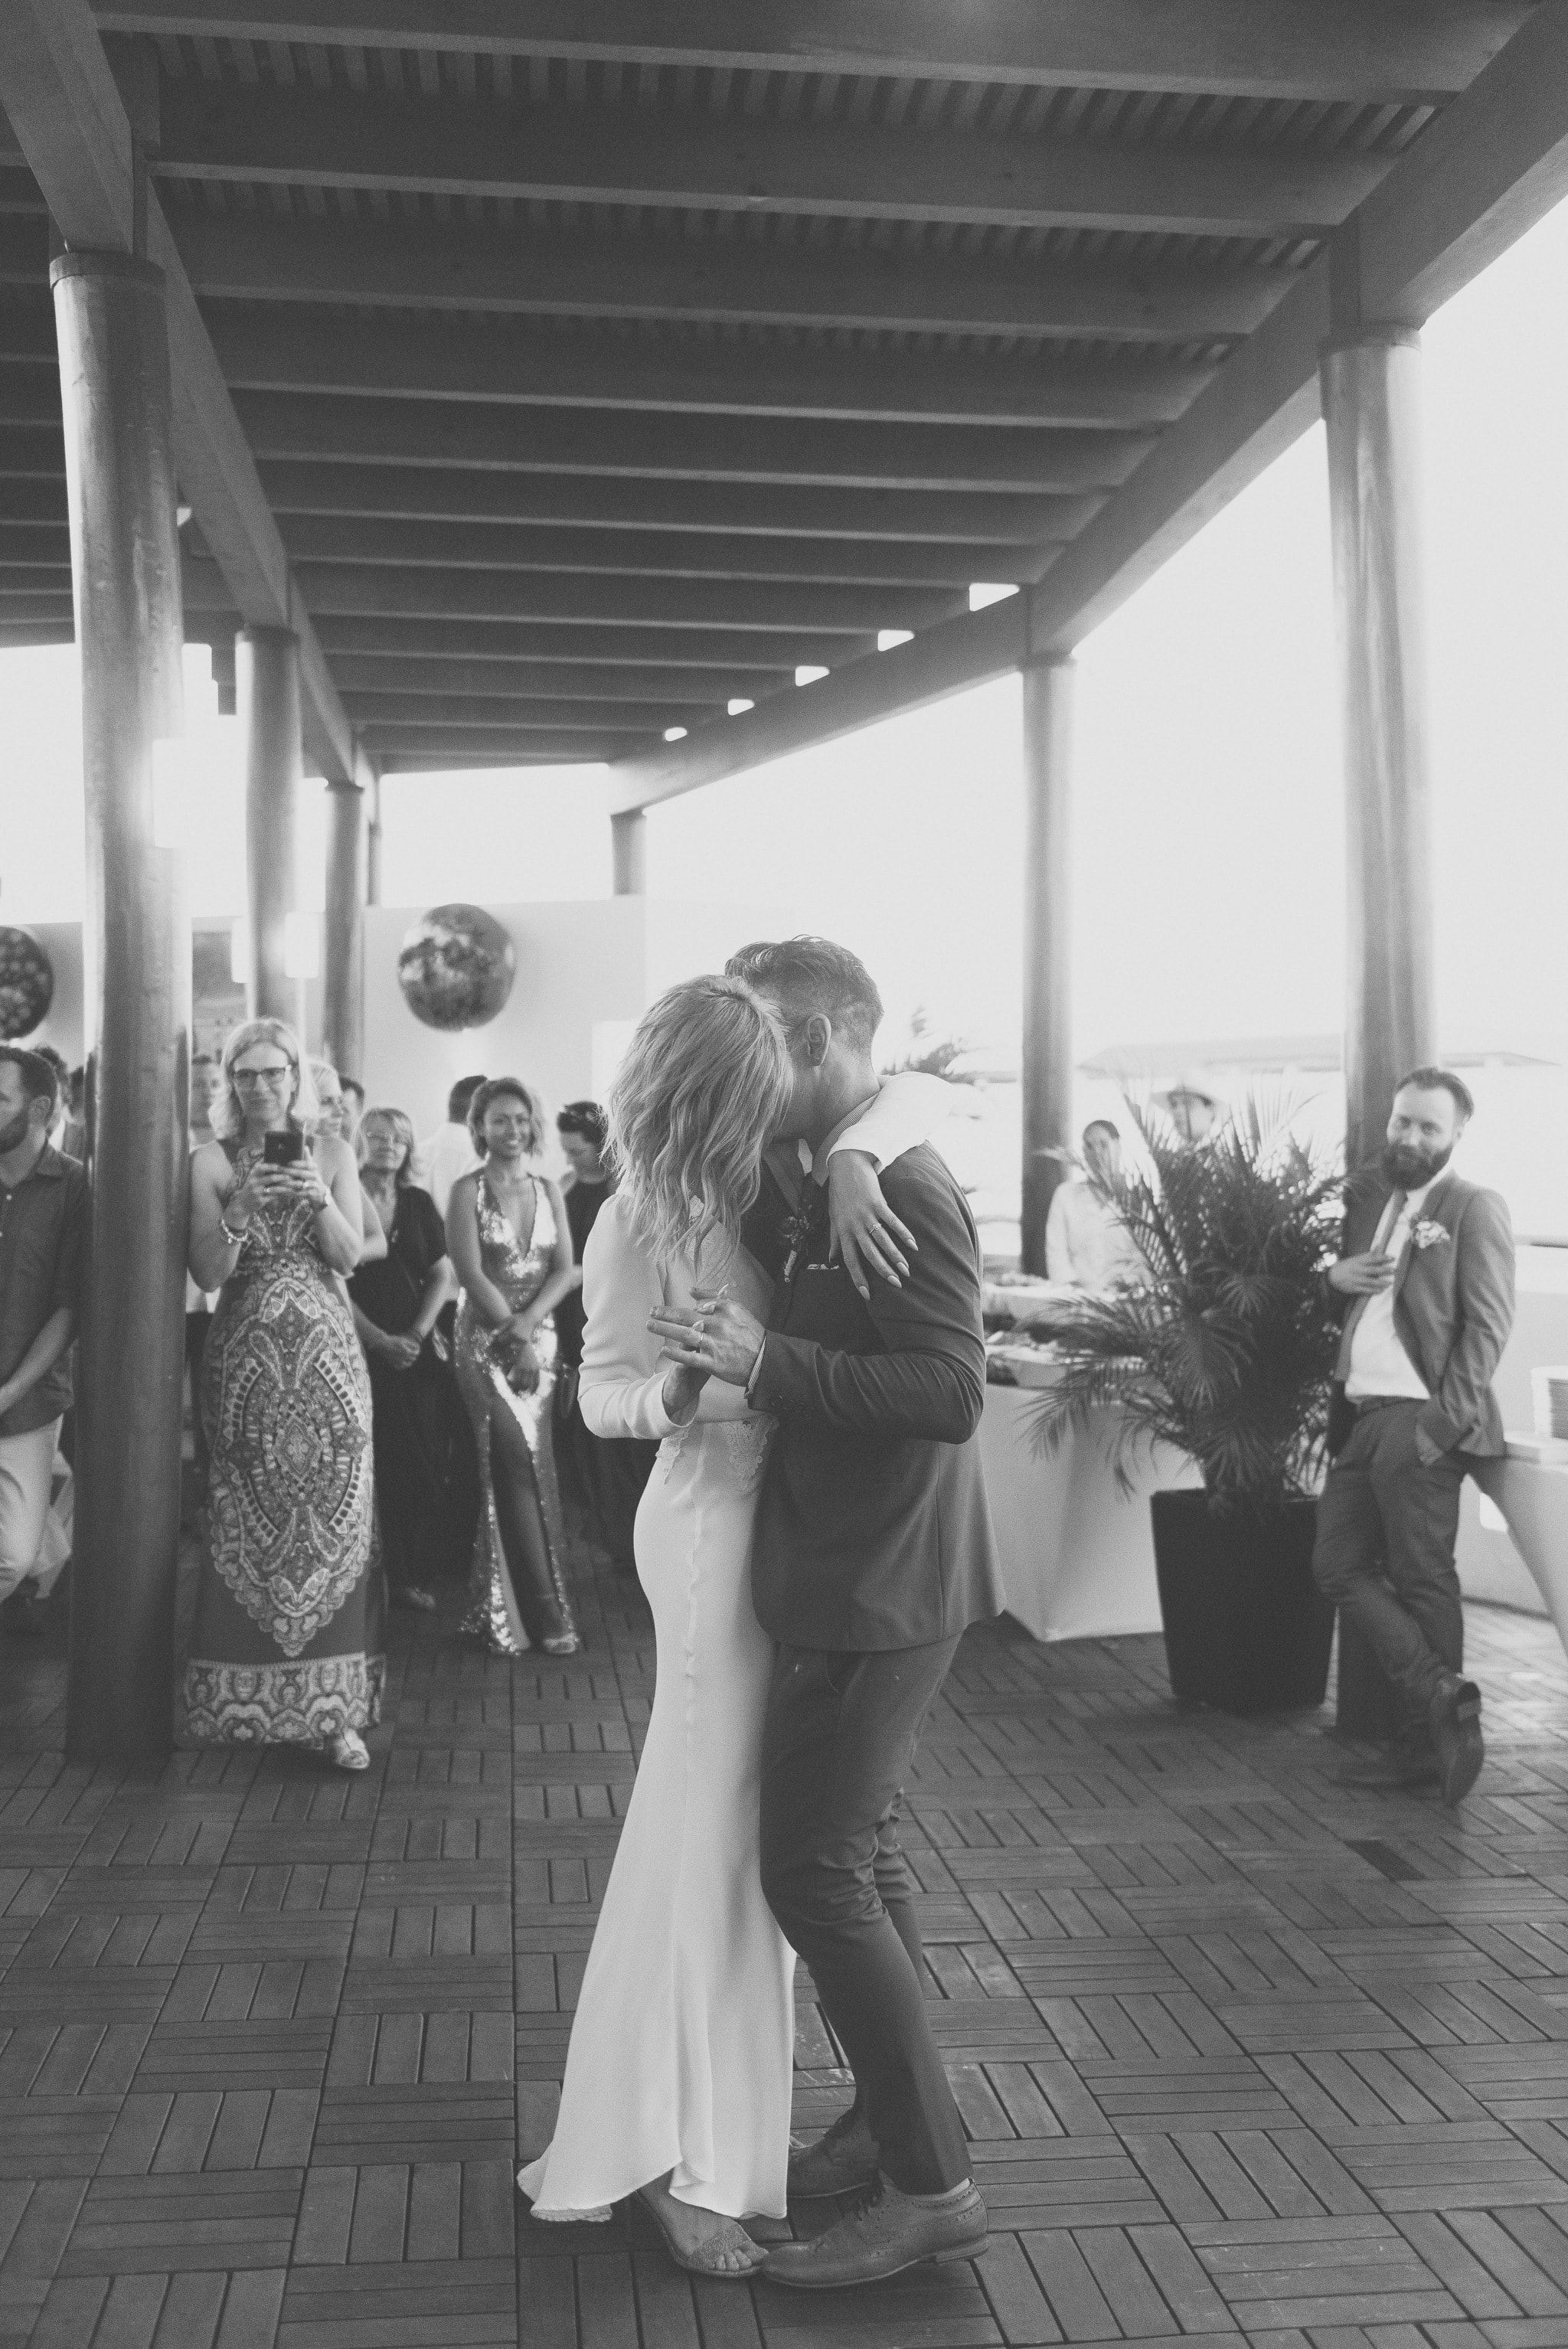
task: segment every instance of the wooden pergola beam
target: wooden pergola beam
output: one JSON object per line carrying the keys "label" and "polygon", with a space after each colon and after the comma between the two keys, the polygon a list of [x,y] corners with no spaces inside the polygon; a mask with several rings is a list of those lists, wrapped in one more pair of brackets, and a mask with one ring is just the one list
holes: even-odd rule
{"label": "wooden pergola beam", "polygon": [[233,402],[257,458],[480,469],[488,475],[509,471],[676,477],[686,481],[977,491],[1018,494],[1099,492],[1125,481],[1150,444],[1151,435],[1093,430],[839,423],[741,417],[696,418],[637,412],[607,418],[550,407],[521,414],[488,405],[241,392]]}
{"label": "wooden pergola beam", "polygon": [[592,335],[511,331],[493,322],[445,321],[438,335],[408,317],[350,318],[305,306],[285,309],[215,302],[205,308],[209,330],[232,389],[398,396],[522,405],[928,424],[1150,428],[1172,422],[1210,378],[1212,367],[1160,362],[1058,363],[1000,353],[983,357],[923,352],[916,367],[903,351],[666,340],[658,344],[624,332]]}
{"label": "wooden pergola beam", "polygon": [[449,727],[375,724],[365,729],[365,748],[378,764],[387,753],[419,757],[427,765],[462,770],[480,763],[608,762],[639,736],[606,725],[597,731],[522,728],[470,729],[459,736]]}
{"label": "wooden pergola beam", "polygon": [[[789,678],[797,663],[831,667],[875,648],[874,635],[853,636],[812,631],[799,635],[751,627],[487,620],[475,618],[326,616],[319,620],[319,634],[328,652],[397,656],[412,665],[459,657],[483,663],[584,661],[597,666],[651,665],[707,667],[723,677],[766,669]],[[725,695],[746,693],[746,686],[725,683]]]}
{"label": "wooden pergola beam", "polygon": [[[173,398],[174,449],[181,487],[248,624],[293,626],[300,635],[304,728],[309,752],[328,777],[353,775],[353,732],[290,582],[289,564],[188,278],[155,195],[146,198],[146,256],[164,272]],[[10,0],[0,18],[0,98],[22,151],[67,245],[124,252],[131,250],[136,210],[131,129],[87,0]]]}
{"label": "wooden pergola beam", "polygon": [[609,731],[647,736],[671,726],[701,724],[715,714],[714,703],[642,703],[618,700],[609,711],[591,699],[539,696],[476,698],[461,694],[438,695],[399,690],[350,692],[347,698],[356,724],[362,729],[389,725],[436,727],[459,739],[520,731],[552,730],[603,735]]}
{"label": "wooden pergola beam", "polygon": [[707,239],[643,241],[514,233],[432,221],[315,218],[304,223],[180,210],[177,236],[191,281],[205,299],[327,303],[362,308],[395,305],[507,315],[682,319],[913,333],[1081,337],[1129,343],[1232,341],[1250,334],[1294,281],[1290,267],[1225,269],[1129,261],[1122,270],[1038,260],[1005,266],[985,256],[912,254],[870,245],[846,252]]}
{"label": "wooden pergola beam", "polygon": [[[1103,502],[1104,494],[1009,496],[992,492],[697,482],[654,478],[502,473],[420,466],[262,460],[260,471],[274,515],[329,515],[676,532],[784,538],[798,536],[934,544],[945,542],[1041,544],[1073,537]],[[55,495],[46,482],[27,492],[37,502]],[[5,471],[5,434],[0,430],[0,473]],[[20,490],[6,492],[12,512]]]}
{"label": "wooden pergola beam", "polygon": [[[906,542],[802,537],[779,542],[731,533],[630,531],[491,523],[482,528],[457,523],[304,515],[284,517],[280,526],[291,558],[297,564],[320,562],[416,568],[566,572],[666,579],[774,580],[959,589],[976,580],[1017,584],[1037,578],[1045,565],[1038,548],[971,542]],[[0,523],[0,564],[68,563],[68,544],[57,526]]]}
{"label": "wooden pergola beam", "polygon": [[1321,98],[1362,105],[1435,102],[1465,88],[1526,16],[1520,0],[1444,0],[1415,9],[1396,0],[1056,0],[1045,15],[1035,0],[992,0],[954,9],[948,0],[860,0],[851,11],[830,0],[732,0],[717,13],[704,0],[600,0],[587,12],[576,0],[447,0],[438,19],[418,0],[96,0],[104,29],[193,37],[618,61],[741,72],[871,76],[1023,85],[1193,91],[1279,99]]}
{"label": "wooden pergola beam", "polygon": [[[866,586],[763,581],[657,580],[580,574],[432,569],[343,564],[301,564],[300,588],[316,615],[490,621],[585,622],[656,628],[697,626],[718,631],[777,630],[789,636],[861,638],[882,628],[922,628],[948,616],[965,600],[950,589]],[[184,597],[193,610],[229,603],[229,589],[213,566],[186,562]]]}
{"label": "wooden pergola beam", "polygon": [[[944,626],[872,660],[838,669],[797,698],[779,697],[673,747],[623,761],[611,773],[612,811],[642,807],[1029,663],[1071,650],[1319,416],[1318,353],[1331,328],[1329,254],[1305,270],[1290,294],[1027,595]],[[1355,222],[1353,253],[1362,315],[1417,323],[1568,192],[1568,8],[1553,5],[1537,13],[1461,98],[1386,179]],[[1016,649],[1003,658],[1007,613]]]}
{"label": "wooden pergola beam", "polygon": [[360,697],[393,695],[407,700],[428,696],[439,701],[459,696],[470,704],[568,698],[597,704],[630,702],[657,711],[657,726],[698,722],[684,713],[690,710],[715,716],[731,695],[757,699],[790,683],[790,669],[644,663],[611,664],[562,660],[515,661],[449,655],[412,660],[398,653],[336,654],[333,672],[350,707],[359,707]]}
{"label": "wooden pergola beam", "polygon": [[181,78],[165,88],[158,173],[191,182],[365,189],[448,199],[898,222],[964,222],[996,228],[1230,237],[1316,237],[1337,226],[1383,177],[1392,158],[1352,150],[1201,148],[1161,142],[1130,147],[1068,136],[996,137],[919,124],[895,129],[872,122],[686,115],[673,137],[670,117],[614,109],[517,107],[375,92]]}

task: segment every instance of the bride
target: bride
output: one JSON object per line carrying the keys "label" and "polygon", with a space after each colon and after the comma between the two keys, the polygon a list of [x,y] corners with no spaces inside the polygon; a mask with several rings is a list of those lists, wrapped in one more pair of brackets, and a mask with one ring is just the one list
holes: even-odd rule
{"label": "bride", "polygon": [[[587,1327],[580,1391],[583,1419],[595,1436],[663,1440],[634,1528],[637,1570],[655,1619],[658,1671],[647,1736],[581,1990],[553,2142],[518,2178],[539,2220],[609,2219],[614,2202],[640,2193],[678,2264],[702,2274],[744,2276],[765,2256],[739,2222],[745,2215],[785,2216],[793,2044],[792,1954],[763,1899],[758,1864],[759,1748],[773,1646],[753,1615],[749,1575],[750,1534],[773,1422],[749,1411],[741,1390],[664,1363],[647,1317],[718,1286],[766,1320],[799,1168],[764,1156],[791,1098],[791,1064],[780,1023],[740,979],[710,976],[669,990],[641,1020],[610,1099],[611,1133],[622,1185],[597,1219],[583,1261]],[[872,1170],[926,1138],[938,1118],[930,1079],[891,1078],[834,1148],[828,1173],[836,1228],[890,1279],[910,1238],[884,1203]]]}

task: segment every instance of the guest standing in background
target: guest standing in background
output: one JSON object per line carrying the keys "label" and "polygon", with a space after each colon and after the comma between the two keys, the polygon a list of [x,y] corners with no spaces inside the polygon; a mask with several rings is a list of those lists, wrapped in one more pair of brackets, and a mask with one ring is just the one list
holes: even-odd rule
{"label": "guest standing in background", "polygon": [[340,1085],[345,1106],[346,1129],[344,1137],[357,1153],[357,1139],[366,1107],[366,1092],[363,1084],[354,1076],[340,1075]]}
{"label": "guest standing in background", "polygon": [[1470,1791],[1484,1762],[1480,1690],[1463,1674],[1464,1621],[1455,1550],[1465,1473],[1505,1452],[1503,1420],[1491,1382],[1513,1324],[1516,1256],[1508,1207],[1500,1195],[1466,1180],[1449,1164],[1474,1111],[1470,1091],[1454,1072],[1428,1064],[1403,1078],[1394,1096],[1375,1187],[1350,1192],[1343,1254],[1326,1277],[1346,1313],[1326,1437],[1332,1464],[1317,1506],[1314,1571],[1318,1587],[1361,1633],[1400,1699],[1404,1731],[1373,1778],[1385,1788],[1435,1785],[1450,1808]]}
{"label": "guest standing in background", "polygon": [[580,1404],[579,1380],[585,1335],[581,1269],[586,1242],[603,1204],[614,1189],[603,1160],[607,1119],[600,1104],[587,1099],[567,1104],[556,1117],[557,1133],[571,1172],[562,1192],[575,1262],[575,1285],[557,1304],[554,1314],[557,1361],[552,1415],[552,1437],[563,1498],[582,1511],[589,1538],[606,1549],[617,1571],[634,1573],[634,1528],[638,1506],[658,1453],[657,1442],[596,1437],[585,1425]]}
{"label": "guest standing in background", "polygon": [[[351,1103],[344,1092],[343,1081],[333,1064],[322,1057],[311,1057],[308,1065],[318,1104],[316,1136],[344,1143],[358,1164],[355,1142],[356,1125]],[[360,1266],[385,1259],[387,1244],[375,1205],[362,1190],[362,1242],[359,1258]]]}
{"label": "guest standing in background", "polygon": [[1092,1292],[1102,1292],[1146,1278],[1147,1266],[1119,1210],[1123,1188],[1119,1133],[1109,1120],[1096,1120],[1085,1128],[1082,1137],[1084,1176],[1060,1185],[1050,1200],[1046,1234],[1047,1277],[1052,1280]]}
{"label": "guest standing in background", "polygon": [[56,1100],[48,1137],[52,1145],[65,1154],[63,1139],[68,1121],[69,1070],[64,1056],[54,1046],[45,1043],[28,1048],[51,1069],[56,1081]]}
{"label": "guest standing in background", "polygon": [[573,1287],[573,1249],[563,1201],[557,1185],[530,1173],[525,1161],[539,1154],[547,1138],[543,1107],[521,1080],[501,1077],[481,1084],[471,1099],[468,1123],[480,1165],[453,1185],[446,1222],[449,1250],[462,1286],[456,1323],[455,1367],[476,1440],[482,1500],[473,1568],[473,1603],[462,1627],[482,1637],[494,1653],[515,1655],[538,1645],[549,1655],[568,1655],[579,1648],[563,1576],[565,1537],[549,1428],[552,1376],[545,1326],[554,1306]]}
{"label": "guest standing in background", "polygon": [[67,1121],[58,1144],[63,1155],[73,1157],[85,1165],[87,1155],[87,1135],[85,1113],[86,1071],[79,1065],[68,1071],[67,1092]]}
{"label": "guest standing in background", "polygon": [[241,1024],[228,1037],[222,1058],[224,1090],[211,1114],[217,1137],[192,1158],[189,1269],[200,1290],[222,1289],[206,1344],[202,1396],[211,1447],[206,1534],[184,1692],[190,1733],[200,1744],[292,1744],[322,1750],[342,1769],[368,1767],[362,1731],[377,1718],[384,1670],[380,1619],[384,1588],[375,1538],[369,1377],[342,1284],[362,1256],[362,1197],[356,1165],[342,1141],[325,1136],[289,1164],[267,1161],[269,1136],[307,1137],[316,1122],[315,1092],[295,1033],[284,1022],[267,1018]]}
{"label": "guest standing in background", "polygon": [[[453,1380],[449,1394],[447,1508],[445,1514],[449,1569],[467,1572],[472,1558],[481,1506],[479,1461],[472,1423]],[[444,1222],[453,1183],[479,1163],[466,1120],[474,1093],[486,1080],[478,1075],[462,1078],[451,1089],[448,1102],[448,1121],[416,1147],[414,1180],[430,1197]],[[437,1328],[455,1357],[455,1299],[443,1308]]]}
{"label": "guest standing in background", "polygon": [[10,1599],[1,1620],[8,1630],[38,1630],[37,1597],[29,1587],[41,1562],[51,1498],[53,1467],[62,1416],[71,1403],[70,1357],[87,1247],[89,1207],[88,1178],[79,1164],[60,1154],[48,1139],[58,1104],[57,1071],[38,1053],[13,1045],[0,1045],[0,1601]]}
{"label": "guest standing in background", "polygon": [[375,1476],[384,1553],[392,1604],[420,1611],[434,1611],[437,1601],[425,1584],[441,1547],[447,1419],[446,1391],[452,1379],[449,1357],[435,1328],[443,1306],[458,1290],[441,1222],[428,1195],[411,1179],[415,1136],[411,1121],[400,1109],[378,1105],[366,1112],[359,1125],[359,1178],[387,1239],[386,1258],[356,1270],[349,1282],[350,1303],[369,1368],[373,1404]]}
{"label": "guest standing in background", "polygon": [[473,1097],[486,1081],[482,1075],[465,1077],[451,1087],[447,1106],[447,1122],[424,1139],[418,1146],[415,1162],[415,1180],[428,1192],[443,1218],[447,1212],[453,1185],[460,1175],[471,1172],[479,1162],[468,1120]]}

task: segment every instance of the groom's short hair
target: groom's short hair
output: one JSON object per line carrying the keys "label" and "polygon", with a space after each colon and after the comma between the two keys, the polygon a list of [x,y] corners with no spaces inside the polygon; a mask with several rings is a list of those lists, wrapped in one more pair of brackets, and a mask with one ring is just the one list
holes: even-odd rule
{"label": "groom's short hair", "polygon": [[726,963],[726,975],[742,978],[779,1003],[791,1030],[815,1013],[820,1013],[868,1051],[884,1013],[879,989],[862,962],[850,949],[817,936],[799,936],[780,942],[755,942],[741,949]]}

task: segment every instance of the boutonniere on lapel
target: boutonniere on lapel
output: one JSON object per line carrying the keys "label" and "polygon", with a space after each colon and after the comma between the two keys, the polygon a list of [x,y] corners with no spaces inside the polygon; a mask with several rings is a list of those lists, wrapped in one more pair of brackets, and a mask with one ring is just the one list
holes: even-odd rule
{"label": "boutonniere on lapel", "polygon": [[780,1227],[780,1237],[787,1252],[781,1278],[786,1284],[794,1278],[802,1251],[820,1226],[826,1196],[809,1179],[805,1184],[794,1210],[785,1217]]}
{"label": "boutonniere on lapel", "polygon": [[1450,1236],[1446,1227],[1435,1219],[1424,1218],[1413,1223],[1409,1233],[1410,1244],[1414,1248],[1423,1251],[1435,1246],[1449,1243]]}

